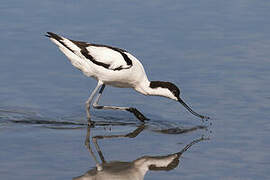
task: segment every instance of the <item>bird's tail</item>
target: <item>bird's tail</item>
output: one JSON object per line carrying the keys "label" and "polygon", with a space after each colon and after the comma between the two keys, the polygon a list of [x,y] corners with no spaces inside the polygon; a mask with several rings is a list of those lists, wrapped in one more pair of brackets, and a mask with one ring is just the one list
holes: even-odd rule
{"label": "bird's tail", "polygon": [[59,40],[63,40],[64,39],[60,36],[56,34],[51,32],[46,32],[48,33],[44,35],[47,37],[52,38],[59,41]]}
{"label": "bird's tail", "polygon": [[[45,34],[45,36],[50,38],[50,40],[60,47],[62,47],[66,48],[72,52],[74,52],[74,51],[70,46],[70,45],[68,45],[68,42],[69,42],[71,41],[70,40],[56,34],[51,32],[47,32],[47,34]],[[72,43],[69,43],[70,44]]]}
{"label": "bird's tail", "polygon": [[82,60],[82,55],[80,51],[81,50],[73,41],[73,40],[68,39],[64,37],[51,32],[46,32],[48,33],[44,35],[47,37],[49,37],[52,42],[56,44],[59,48],[68,58],[72,64],[74,66],[80,70],[82,71],[82,70],[84,66],[85,61]]}
{"label": "bird's tail", "polygon": [[66,49],[70,51],[78,56],[81,56],[80,51],[81,50],[78,46],[78,45],[75,44],[73,40],[68,39],[64,37],[51,32],[46,32],[48,33],[44,36],[51,38],[49,39],[53,42],[57,45],[58,45],[60,49],[62,48]]}

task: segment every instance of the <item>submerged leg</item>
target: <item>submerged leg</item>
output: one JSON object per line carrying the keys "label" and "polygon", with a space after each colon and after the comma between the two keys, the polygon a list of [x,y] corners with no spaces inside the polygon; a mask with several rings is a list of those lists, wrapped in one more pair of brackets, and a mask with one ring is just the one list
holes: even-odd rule
{"label": "submerged leg", "polygon": [[101,135],[92,137],[92,140],[98,153],[100,158],[102,162],[102,163],[106,163],[105,159],[101,150],[99,146],[97,141],[99,140],[97,139],[104,139],[121,138],[134,138],[140,134],[145,128],[145,126],[146,125],[142,124],[133,131],[127,134],[120,135],[116,135],[100,136]]}
{"label": "submerged leg", "polygon": [[[91,157],[92,156],[96,163],[97,170],[100,171],[102,170],[102,166],[98,161],[93,151],[92,150],[90,143],[90,128],[92,127],[88,126],[87,128],[87,132],[85,141],[85,145],[90,153]],[[105,163],[105,160],[104,161]]]}
{"label": "submerged leg", "polygon": [[93,104],[93,107],[97,109],[106,109],[117,110],[128,111],[134,114],[137,118],[138,119],[143,122],[146,120],[148,120],[148,118],[147,118],[140,112],[135,108],[131,107],[126,107],[110,106],[103,106],[98,104],[100,98],[102,94],[105,87],[105,85],[103,84]]}
{"label": "submerged leg", "polygon": [[93,91],[88,99],[85,104],[86,112],[88,121],[88,125],[91,125],[92,124],[91,120],[90,111],[90,104],[97,91],[102,84],[103,86],[103,83],[99,81],[98,82],[98,83],[96,87]]}

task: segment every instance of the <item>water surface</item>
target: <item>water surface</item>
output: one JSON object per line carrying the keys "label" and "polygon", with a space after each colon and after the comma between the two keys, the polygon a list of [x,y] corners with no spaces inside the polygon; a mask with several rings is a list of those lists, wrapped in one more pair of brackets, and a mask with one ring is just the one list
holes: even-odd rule
{"label": "water surface", "polygon": [[[87,130],[84,103],[96,85],[95,80],[84,77],[44,35],[48,31],[55,32],[73,39],[111,45],[123,48],[129,51],[142,61],[150,80],[171,81],[180,86],[182,98],[196,111],[211,117],[211,122],[203,122],[172,101],[158,97],[146,97],[136,93],[130,89],[120,89],[109,87],[105,89],[101,100],[101,104],[128,106],[135,106],[151,119],[144,130],[135,138],[119,138],[100,141],[99,144],[107,160],[131,161],[144,155],[156,156],[174,153],[182,149],[185,145],[202,136],[210,137],[210,141],[205,141],[195,144],[181,157],[179,166],[170,171],[156,171],[147,173],[145,179],[256,179],[269,179],[270,175],[269,135],[270,129],[269,116],[270,104],[269,85],[270,70],[270,47],[269,2],[265,0],[259,1],[242,0],[216,1],[210,0],[193,2],[184,0],[178,1],[145,1],[128,2],[120,0],[112,1],[77,1],[71,2],[63,0],[57,1],[23,1],[14,0],[0,2],[0,40],[1,57],[0,73],[0,179],[71,179],[83,174],[96,165],[84,144]],[[92,112],[94,120],[99,124],[92,130],[93,135],[127,134],[141,125],[130,113],[96,110]],[[192,129],[196,129],[182,134],[183,129]]]}

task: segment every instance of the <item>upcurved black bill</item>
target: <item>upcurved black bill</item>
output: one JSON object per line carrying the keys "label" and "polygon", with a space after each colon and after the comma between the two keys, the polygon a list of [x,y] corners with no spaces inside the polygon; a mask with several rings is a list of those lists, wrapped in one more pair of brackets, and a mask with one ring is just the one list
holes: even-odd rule
{"label": "upcurved black bill", "polygon": [[201,115],[192,110],[179,96],[178,100],[188,111],[194,115],[203,119],[211,119],[209,117]]}

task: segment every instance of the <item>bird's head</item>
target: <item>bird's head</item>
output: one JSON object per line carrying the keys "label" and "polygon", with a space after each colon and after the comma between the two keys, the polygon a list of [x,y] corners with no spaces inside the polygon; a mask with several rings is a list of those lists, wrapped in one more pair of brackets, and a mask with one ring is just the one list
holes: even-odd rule
{"label": "bird's head", "polygon": [[155,81],[151,81],[150,84],[150,88],[154,89],[156,91],[156,95],[158,95],[166,97],[177,101],[180,96],[180,91],[178,87],[172,83],[171,82]]}
{"label": "bird's head", "polygon": [[190,112],[194,115],[203,119],[209,119],[209,117],[201,115],[192,110],[180,97],[180,89],[174,84],[170,82],[156,81],[151,81],[150,84],[150,88],[155,89],[155,91],[156,91],[154,95],[157,95],[169,98],[179,102]]}

